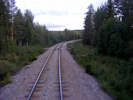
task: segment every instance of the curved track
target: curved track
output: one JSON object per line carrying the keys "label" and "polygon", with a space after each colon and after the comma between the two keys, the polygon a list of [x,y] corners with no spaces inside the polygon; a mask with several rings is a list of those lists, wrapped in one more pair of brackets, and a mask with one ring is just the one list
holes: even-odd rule
{"label": "curved track", "polygon": [[[45,69],[46,66],[48,62],[53,55],[56,50],[56,53],[58,49],[58,73],[59,77],[58,75],[59,80],[58,78],[59,82],[59,96],[60,100],[63,100],[63,94],[62,96],[63,92],[62,94],[62,88],[61,75],[61,71],[60,66],[61,68],[60,63],[60,50],[63,44],[64,43],[59,43],[61,44],[56,45],[54,49],[51,51],[46,60],[38,76],[37,77],[36,81],[35,81],[29,94],[27,100],[29,100],[35,97],[31,97],[36,93],[34,93],[38,83],[39,83],[40,78]],[[48,66],[47,65],[47,67],[48,67]],[[37,99],[37,98],[36,97],[36,99]]]}

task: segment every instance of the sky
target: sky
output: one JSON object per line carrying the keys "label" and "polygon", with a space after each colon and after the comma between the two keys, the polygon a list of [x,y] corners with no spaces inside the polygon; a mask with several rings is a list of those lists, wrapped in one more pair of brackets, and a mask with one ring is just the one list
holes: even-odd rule
{"label": "sky", "polygon": [[34,22],[41,24],[46,26],[48,30],[56,30],[60,31],[65,29],[66,28],[70,30],[83,29],[84,23],[84,19],[86,15],[84,14],[88,11],[87,9],[90,4],[93,4],[95,10],[103,3],[108,0],[16,0],[16,5],[24,14],[24,12],[26,9],[30,9],[34,16]]}

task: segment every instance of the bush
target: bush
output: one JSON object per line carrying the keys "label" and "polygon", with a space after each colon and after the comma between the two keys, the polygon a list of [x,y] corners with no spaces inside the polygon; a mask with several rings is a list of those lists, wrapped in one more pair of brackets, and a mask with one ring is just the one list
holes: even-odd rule
{"label": "bush", "polygon": [[3,81],[0,81],[0,87],[5,85],[9,83],[13,83],[12,82],[10,79],[11,76],[10,73],[7,73],[7,74]]}
{"label": "bush", "polygon": [[33,61],[37,59],[36,56],[36,54],[33,54],[28,57],[28,61]]}
{"label": "bush", "polygon": [[85,66],[85,72],[90,74],[91,75],[95,74],[94,73],[92,70],[91,64],[90,66],[89,64]]}
{"label": "bush", "polygon": [[76,49],[74,48],[71,49],[71,54],[76,54],[76,51],[75,53]]}
{"label": "bush", "polygon": [[[8,83],[9,83],[11,82],[7,80],[9,79],[7,78],[8,76],[16,74],[17,71],[21,69],[24,65],[29,64],[27,63],[33,61],[37,59],[36,56],[44,52],[44,50],[41,46],[37,45],[35,46],[17,46],[17,49],[12,49],[9,53],[2,55],[0,55],[0,86],[2,86]],[[9,73],[11,74],[8,74]]]}
{"label": "bush", "polygon": [[[97,48],[93,48],[89,46],[79,45],[82,42],[76,42],[70,46],[71,50],[74,51],[74,57],[79,64],[84,67],[85,67],[85,72],[91,75],[95,76],[95,78],[97,78],[99,83],[102,88],[114,98],[120,100],[132,100],[133,98],[133,78],[133,58],[132,58],[128,61],[120,59],[115,57],[113,58],[108,56],[102,55],[97,53]],[[75,52],[73,48],[77,49],[76,50],[76,52]],[[82,51],[82,54],[79,52]]]}
{"label": "bush", "polygon": [[13,63],[11,63],[5,60],[0,60],[0,75],[1,79],[3,76],[4,78],[6,74],[7,76],[7,73],[11,73],[14,69],[15,71],[16,65]]}

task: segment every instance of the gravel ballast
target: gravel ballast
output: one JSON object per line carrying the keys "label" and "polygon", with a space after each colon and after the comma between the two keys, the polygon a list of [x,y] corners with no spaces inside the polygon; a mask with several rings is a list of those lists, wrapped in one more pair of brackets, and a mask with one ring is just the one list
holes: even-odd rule
{"label": "gravel ballast", "polygon": [[[63,95],[63,99],[66,100],[113,100],[110,96],[101,89],[99,85],[94,78],[94,77],[86,73],[85,73],[84,69],[81,68],[73,58],[73,56],[68,52],[67,43],[75,42],[73,41],[68,41],[63,44],[61,50],[61,69],[62,79]],[[21,70],[14,76],[13,76],[10,78],[14,81],[12,83],[4,86],[5,87],[0,88],[0,100],[26,100],[31,86],[32,86],[33,81],[36,79],[36,75],[38,74],[42,67],[46,59],[49,54],[54,48],[57,45],[50,47],[49,49],[39,56],[38,55],[38,59],[34,61],[29,65],[26,66]],[[47,90],[48,88],[50,89],[50,87],[45,86],[41,86],[44,88],[42,89],[44,93],[43,92],[44,98],[41,100],[52,100],[52,98],[48,94],[52,94],[51,91],[52,90]],[[55,69],[52,67],[49,67],[45,73],[43,77],[48,79],[44,79],[46,80],[50,80],[43,83],[50,83],[51,85],[55,83],[53,82],[49,82],[54,80],[49,79],[49,71],[51,68]],[[57,59],[57,55],[56,58],[50,58],[53,59],[53,63],[54,63],[54,59]],[[59,99],[57,96],[56,99]],[[48,93],[48,91],[50,91],[50,93]],[[46,93],[46,89],[47,91],[47,93]],[[37,97],[36,100],[38,100]],[[52,66],[54,65],[49,65]],[[53,72],[52,70],[51,72]],[[49,84],[48,86],[50,86]],[[53,99],[55,99],[54,97]]]}
{"label": "gravel ballast", "polygon": [[63,100],[112,100],[112,98],[106,93],[101,89],[99,85],[94,78],[94,77],[86,73],[85,74],[85,70],[79,66],[75,60],[74,60],[72,55],[67,51],[68,47],[67,49],[67,43],[66,43],[62,46],[61,55],[62,55],[61,58],[61,62],[63,74],[63,80],[65,80],[66,84],[63,86],[68,90],[64,92],[64,95],[66,95],[66,98]]}

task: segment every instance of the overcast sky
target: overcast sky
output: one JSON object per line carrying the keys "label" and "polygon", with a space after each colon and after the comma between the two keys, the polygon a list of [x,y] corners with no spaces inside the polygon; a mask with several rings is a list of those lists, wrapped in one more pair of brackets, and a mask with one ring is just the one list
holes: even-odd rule
{"label": "overcast sky", "polygon": [[39,24],[44,25],[44,23],[48,30],[64,30],[66,28],[71,30],[76,29],[83,29],[83,25],[85,16],[86,11],[87,13],[87,7],[91,4],[89,3],[93,4],[95,10],[96,10],[98,6],[99,6],[107,0],[16,0],[16,4],[18,8],[20,8],[23,13],[26,9],[30,9],[34,16],[34,22],[39,22]]}

